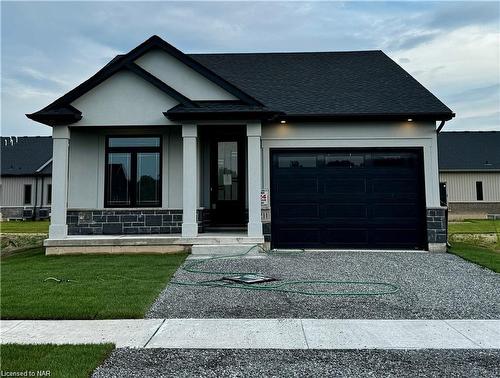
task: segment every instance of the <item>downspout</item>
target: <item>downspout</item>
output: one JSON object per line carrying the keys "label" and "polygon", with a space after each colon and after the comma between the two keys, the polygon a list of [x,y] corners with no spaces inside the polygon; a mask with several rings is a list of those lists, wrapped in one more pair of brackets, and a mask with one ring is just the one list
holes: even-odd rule
{"label": "downspout", "polygon": [[36,210],[37,206],[38,192],[38,177],[39,176],[35,175],[35,192],[34,205],[33,209],[32,220],[36,220]]}
{"label": "downspout", "polygon": [[[447,249],[451,246],[448,240],[448,232],[449,234],[448,227],[448,222],[449,218],[448,209],[448,202],[446,198],[445,220],[446,228],[446,243]],[[443,128],[445,124],[446,121],[442,119],[436,131],[438,135]],[[441,198],[440,200],[440,205],[443,206],[443,205],[441,202]],[[440,191],[440,184],[439,186],[439,193]],[[438,173],[439,171],[439,166],[438,168]]]}
{"label": "downspout", "polygon": [[44,206],[44,177],[42,174],[41,179],[41,187],[40,200],[41,198],[40,204],[40,208],[41,210]]}
{"label": "downspout", "polygon": [[446,121],[442,120],[437,129],[437,133],[438,135],[444,126]]}

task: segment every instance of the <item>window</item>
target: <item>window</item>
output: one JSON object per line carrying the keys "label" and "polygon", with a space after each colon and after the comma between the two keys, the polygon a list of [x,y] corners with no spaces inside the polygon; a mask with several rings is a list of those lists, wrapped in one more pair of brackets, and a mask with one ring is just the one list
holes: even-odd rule
{"label": "window", "polygon": [[161,146],[160,137],[109,137],[107,141],[106,164],[106,178],[105,207],[156,207],[161,206]]}
{"label": "window", "polygon": [[417,164],[417,159],[415,154],[407,153],[373,153],[373,167],[388,168],[388,167],[395,168],[404,168],[415,167]]}
{"label": "window", "polygon": [[345,154],[327,154],[325,157],[325,164],[327,167],[350,168],[364,167],[365,161],[364,155],[360,154],[355,154],[347,153]]}
{"label": "window", "polygon": [[483,188],[482,181],[476,181],[476,197],[478,201],[482,201],[483,199]]}
{"label": "window", "polygon": [[297,155],[295,156],[278,156],[278,168],[314,168],[317,166],[316,155]]}
{"label": "window", "polygon": [[28,184],[24,185],[24,204],[27,205],[31,204],[32,194],[32,186],[31,184]]}
{"label": "window", "polygon": [[49,184],[47,186],[47,204],[51,204],[52,192],[52,186],[53,185]]}
{"label": "window", "polygon": [[234,141],[222,141],[217,143],[218,171],[218,185],[217,200],[231,200],[235,201],[238,200],[238,186],[239,182],[238,175],[238,143]]}

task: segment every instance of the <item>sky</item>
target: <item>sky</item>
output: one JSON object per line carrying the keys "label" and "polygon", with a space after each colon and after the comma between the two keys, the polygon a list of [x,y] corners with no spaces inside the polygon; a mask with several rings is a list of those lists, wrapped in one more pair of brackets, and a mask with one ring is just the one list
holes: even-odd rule
{"label": "sky", "polygon": [[500,130],[500,2],[467,2],[463,1],[415,2],[175,2],[1,2],[1,135],[50,135],[51,128],[26,119],[25,114],[37,111],[90,77],[117,54],[126,53],[155,33],[186,53],[208,52],[335,51],[358,50],[382,50],[405,69],[456,113],[456,118],[446,124],[445,131],[480,130]]}

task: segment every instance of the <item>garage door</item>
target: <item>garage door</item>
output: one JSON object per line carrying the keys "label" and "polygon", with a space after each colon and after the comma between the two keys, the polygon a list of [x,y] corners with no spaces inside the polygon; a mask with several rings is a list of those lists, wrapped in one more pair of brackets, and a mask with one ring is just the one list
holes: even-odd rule
{"label": "garage door", "polygon": [[271,150],[272,169],[271,174],[271,242],[273,248],[329,248],[424,249],[426,244],[425,227],[425,200],[422,149],[388,149],[282,150]]}

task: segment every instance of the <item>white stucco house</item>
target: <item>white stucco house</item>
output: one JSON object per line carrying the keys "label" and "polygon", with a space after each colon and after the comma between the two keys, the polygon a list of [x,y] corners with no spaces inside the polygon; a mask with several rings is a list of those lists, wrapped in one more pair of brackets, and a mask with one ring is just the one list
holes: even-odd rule
{"label": "white stucco house", "polygon": [[444,208],[440,206],[436,122],[443,123],[454,116],[452,111],[381,51],[296,53],[186,54],[155,35],[126,54],[117,56],[91,78],[41,110],[26,116],[53,128],[53,160],[52,213],[49,237],[45,243],[48,253],[93,252],[160,252],[182,247],[217,244],[248,245],[268,242],[272,248],[409,249],[444,250],[446,239]]}

